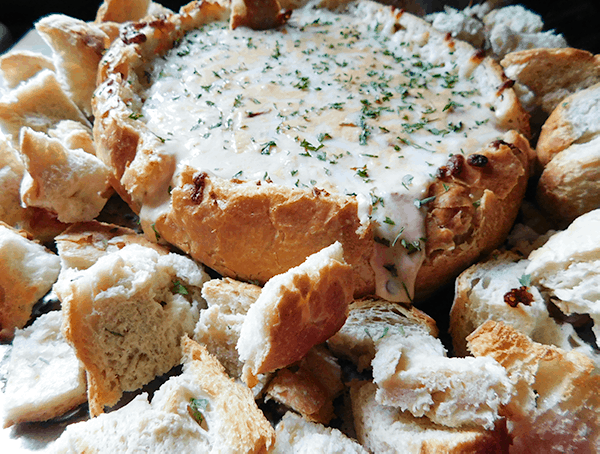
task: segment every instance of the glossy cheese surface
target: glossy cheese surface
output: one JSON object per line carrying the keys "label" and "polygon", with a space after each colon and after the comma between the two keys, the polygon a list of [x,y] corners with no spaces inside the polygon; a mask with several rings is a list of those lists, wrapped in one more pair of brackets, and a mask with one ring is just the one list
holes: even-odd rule
{"label": "glossy cheese surface", "polygon": [[408,301],[424,252],[427,190],[438,169],[453,154],[472,154],[502,135],[506,129],[497,119],[498,100],[494,89],[485,88],[484,77],[476,75],[480,61],[474,62],[474,48],[456,50],[442,35],[431,35],[427,27],[409,32],[398,25],[398,15],[387,8],[365,3],[342,14],[309,7],[294,11],[287,25],[275,30],[256,31],[241,27],[231,31],[226,23],[213,23],[187,33],[167,55],[154,61],[147,74],[152,82],[139,117],[160,140],[161,152],[176,155],[180,170],[186,164],[216,177],[254,181],[261,180],[291,187],[324,189],[330,193],[356,195],[361,203],[364,222],[373,222],[378,252],[373,258],[378,294],[393,300]]}

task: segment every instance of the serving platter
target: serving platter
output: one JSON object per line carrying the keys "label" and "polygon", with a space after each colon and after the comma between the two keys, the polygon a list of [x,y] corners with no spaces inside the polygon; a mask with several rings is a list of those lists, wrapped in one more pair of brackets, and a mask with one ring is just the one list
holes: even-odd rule
{"label": "serving platter", "polygon": [[[21,424],[9,429],[1,429],[0,434],[0,445],[5,452],[44,452],[59,435],[69,423],[85,419],[87,415],[87,407],[83,406],[60,420],[44,423]],[[448,312],[452,302],[454,288],[450,287],[443,290],[432,299],[421,302],[418,307],[430,315],[437,321],[443,342],[450,348],[450,341],[447,333],[448,323]],[[30,31],[15,45],[14,49],[34,50],[51,56],[51,52],[35,31]],[[10,345],[0,345],[0,382],[4,387],[5,379],[6,362],[10,351]],[[0,393],[0,411],[2,406],[3,393]],[[155,386],[162,381],[158,380],[149,387]],[[45,304],[52,304],[51,296]],[[128,211],[126,207],[119,205],[120,209]]]}

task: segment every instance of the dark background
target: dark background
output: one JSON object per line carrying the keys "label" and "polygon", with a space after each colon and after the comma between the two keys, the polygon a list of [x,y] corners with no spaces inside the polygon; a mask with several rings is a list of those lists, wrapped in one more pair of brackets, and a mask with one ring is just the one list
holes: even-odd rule
{"label": "dark background", "polygon": [[[594,53],[600,53],[600,0],[574,0],[569,2],[553,0],[526,0],[520,2],[515,0],[511,3],[520,3],[542,15],[547,29],[554,29],[558,32],[563,34],[571,46],[588,50]],[[61,13],[87,21],[93,20],[101,0],[78,0],[77,2],[60,0],[3,0],[0,9],[0,23],[4,24],[9,30],[12,42],[16,41],[31,28],[33,23],[40,17],[52,13]],[[463,7],[469,4],[469,0],[451,0],[447,1],[433,0],[397,0],[421,5],[427,12],[440,11],[444,4],[457,7]],[[178,11],[180,5],[187,3],[185,0],[179,1],[166,0],[159,3]],[[8,47],[9,40],[0,44],[0,52]]]}

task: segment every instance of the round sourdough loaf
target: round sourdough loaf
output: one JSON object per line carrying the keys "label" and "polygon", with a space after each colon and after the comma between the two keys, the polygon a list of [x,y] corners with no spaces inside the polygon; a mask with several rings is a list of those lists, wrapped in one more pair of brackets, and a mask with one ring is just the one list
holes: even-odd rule
{"label": "round sourdough loaf", "polygon": [[529,133],[528,120],[500,67],[470,46],[437,31],[415,16],[369,1],[336,4],[334,10],[310,4],[282,13],[276,1],[226,5],[194,1],[173,15],[126,25],[101,62],[93,104],[98,155],[112,168],[112,185],[140,216],[143,229],[152,240],[169,242],[224,275],[261,284],[303,261],[309,255],[339,240],[343,244],[345,260],[355,268],[356,294],[376,293],[386,299],[406,302],[434,291],[483,253],[499,244],[512,224],[525,190],[532,154],[525,136]]}

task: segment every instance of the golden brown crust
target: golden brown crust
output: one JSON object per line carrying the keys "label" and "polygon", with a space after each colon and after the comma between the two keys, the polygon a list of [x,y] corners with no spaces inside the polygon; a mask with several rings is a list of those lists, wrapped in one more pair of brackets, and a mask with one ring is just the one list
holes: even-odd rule
{"label": "golden brown crust", "polygon": [[333,399],[344,389],[341,379],[341,369],[326,348],[315,347],[299,362],[287,368],[277,371],[265,389],[265,393],[270,397],[298,412],[310,421],[328,424],[334,415]]}
{"label": "golden brown crust", "polygon": [[270,278],[302,263],[306,257],[337,241],[343,242],[345,260],[354,266],[357,276],[356,280],[361,292],[374,287],[372,273],[368,266],[372,248],[372,229],[364,229],[364,233],[356,233],[361,227],[357,214],[357,203],[354,198],[331,195],[324,191],[314,190],[290,189],[270,184],[245,183],[238,181],[214,180],[204,174],[188,169],[181,175],[181,186],[172,190],[172,209],[165,217],[157,222],[156,227],[167,241],[177,244],[194,258],[225,275],[264,284]]}
{"label": "golden brown crust", "polygon": [[[347,317],[349,304],[353,298],[354,291],[352,270],[350,266],[327,255],[318,254],[319,263],[316,263],[316,254],[307,259],[301,266],[290,270],[285,274],[274,278],[263,289],[261,296],[251,308],[245,320],[237,347],[241,357],[245,362],[242,379],[250,386],[256,385],[256,375],[274,371],[294,363],[304,357],[312,347],[324,342],[342,327]],[[246,354],[241,351],[240,344],[251,341],[255,343]],[[261,329],[260,334],[252,332],[247,326]],[[263,337],[260,345],[254,341],[256,336]],[[329,247],[329,252],[334,248],[337,244]]]}
{"label": "golden brown crust", "polygon": [[[142,225],[150,238],[155,228],[164,240],[175,244],[193,257],[226,276],[263,283],[271,277],[299,264],[309,255],[336,241],[343,242],[346,259],[356,270],[356,296],[375,293],[375,278],[371,263],[374,248],[372,227],[362,226],[357,214],[358,203],[353,198],[272,185],[220,180],[189,169],[184,171],[171,193],[172,201],[169,212],[161,214],[152,225]],[[141,73],[144,61],[165,50],[191,25],[225,16],[228,11],[219,5],[206,3],[186,5],[181,16],[174,15],[155,23],[140,23],[126,33],[103,61],[99,73],[100,89],[96,94],[94,135],[99,145],[98,156],[113,169],[113,186],[137,213],[147,203],[157,207],[157,197],[164,197],[174,164],[171,157],[154,154],[152,140],[143,121],[130,118],[137,111],[106,101],[115,97],[125,101],[135,98],[125,81],[134,79],[133,88],[147,85]],[[528,176],[529,145],[523,137],[513,133],[506,141],[513,141],[526,152],[513,159],[499,158],[498,168],[507,166],[507,171],[494,169],[493,176],[504,177],[515,169],[517,175],[483,192],[483,184],[491,183],[494,178],[478,179],[481,185],[470,191],[482,197],[480,207],[473,213],[471,204],[456,203],[427,216],[427,231],[439,245],[427,248],[431,253],[417,281],[417,298],[433,291],[478,257],[481,252],[493,249],[503,238],[514,219]],[[503,127],[529,134],[527,114],[520,107],[506,79],[497,90],[497,97],[513,101],[505,102],[506,112],[499,120]],[[475,220],[476,228],[447,222],[449,212],[459,213],[454,219]],[[489,60],[485,60],[491,78],[503,80],[501,69]],[[473,57],[471,64],[478,66],[484,60]],[[442,187],[440,180],[432,193]]]}
{"label": "golden brown crust", "polygon": [[448,283],[462,270],[479,258],[499,246],[508,233],[518,213],[520,202],[524,196],[529,176],[529,161],[533,153],[526,139],[513,132],[506,135],[504,141],[496,141],[480,152],[480,156],[485,156],[485,165],[479,166],[468,163],[474,158],[463,159],[460,155],[454,156],[444,171],[438,173],[438,180],[430,186],[429,197],[435,196],[427,216],[427,255],[417,278],[417,294],[423,295],[443,283]]}
{"label": "golden brown crust", "polygon": [[95,22],[112,22],[121,23],[129,21],[136,21],[141,19],[147,14],[151,1],[149,0],[130,0],[126,1],[118,0],[104,0],[97,12]]}
{"label": "golden brown crust", "polygon": [[536,201],[550,219],[554,221],[558,228],[565,228],[578,217],[599,207],[600,207],[600,157],[600,142],[597,138],[594,142],[571,147],[559,153],[544,169],[538,183],[536,194]]}

